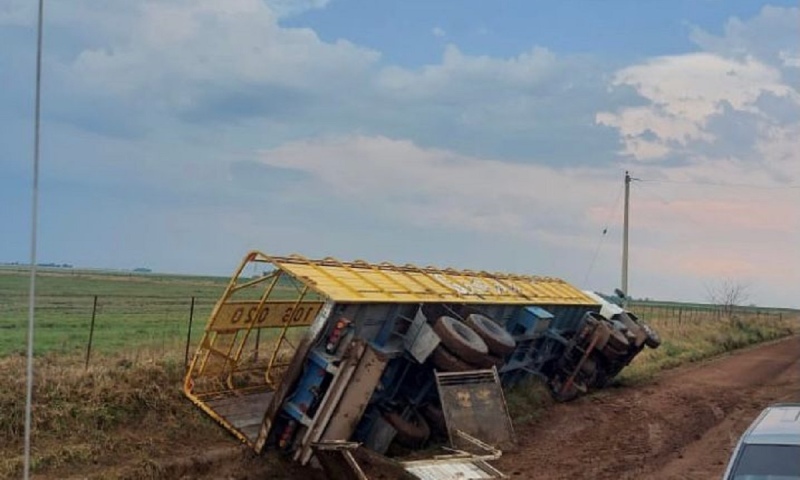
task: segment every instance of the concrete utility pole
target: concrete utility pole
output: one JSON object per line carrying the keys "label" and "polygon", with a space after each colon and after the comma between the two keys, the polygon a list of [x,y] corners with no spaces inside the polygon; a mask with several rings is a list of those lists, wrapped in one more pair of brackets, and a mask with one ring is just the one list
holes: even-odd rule
{"label": "concrete utility pole", "polygon": [[630,188],[631,178],[628,171],[625,172],[624,213],[623,246],[622,255],[622,270],[621,289],[625,296],[625,302],[627,305],[628,289],[628,252],[629,230],[629,210]]}

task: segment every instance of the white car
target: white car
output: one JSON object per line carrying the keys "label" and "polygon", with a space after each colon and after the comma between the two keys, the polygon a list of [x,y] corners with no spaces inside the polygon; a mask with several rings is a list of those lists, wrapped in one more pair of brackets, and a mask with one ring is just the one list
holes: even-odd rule
{"label": "white car", "polygon": [[800,404],[778,404],[766,408],[742,435],[732,455],[723,480],[800,480]]}

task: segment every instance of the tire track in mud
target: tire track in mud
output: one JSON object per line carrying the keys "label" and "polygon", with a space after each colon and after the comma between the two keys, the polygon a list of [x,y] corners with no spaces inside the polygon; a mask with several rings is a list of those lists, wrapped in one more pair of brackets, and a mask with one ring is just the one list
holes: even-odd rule
{"label": "tire track in mud", "polygon": [[680,368],[662,375],[652,384],[603,392],[567,404],[555,405],[537,422],[517,428],[517,437],[522,440],[519,449],[504,455],[496,465],[514,478],[549,479],[683,479],[720,477],[738,437],[764,406],[779,401],[800,401],[800,336],[762,345],[709,361]]}

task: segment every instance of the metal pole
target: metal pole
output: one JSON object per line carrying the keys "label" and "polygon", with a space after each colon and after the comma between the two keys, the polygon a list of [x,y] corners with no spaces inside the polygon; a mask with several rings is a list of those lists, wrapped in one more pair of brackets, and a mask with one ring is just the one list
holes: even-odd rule
{"label": "metal pole", "polygon": [[185,368],[188,368],[189,350],[191,339],[191,335],[193,319],[193,315],[195,303],[195,298],[193,295],[191,298],[189,318],[187,336],[186,344],[185,349]]}
{"label": "metal pole", "polygon": [[631,178],[628,171],[625,171],[625,178],[624,207],[623,249],[622,252],[622,270],[621,289],[625,296],[625,305],[627,305],[627,298],[629,297],[628,286],[628,253],[629,231],[629,210],[630,186]]}
{"label": "metal pole", "polygon": [[30,273],[26,370],[26,395],[24,433],[23,479],[27,480],[30,478],[31,457],[32,404],[33,386],[33,362],[35,311],[35,283],[36,275],[38,207],[40,144],[40,110],[41,88],[44,0],[39,0],[38,5],[36,62],[35,98],[34,127],[34,146],[33,167],[31,241],[30,252]]}
{"label": "metal pole", "polygon": [[95,294],[93,301],[93,306],[90,327],[90,333],[88,342],[87,346],[87,350],[85,362],[85,369],[88,369],[90,358],[93,339],[93,335],[95,324],[96,312],[98,300],[98,296]]}
{"label": "metal pole", "polygon": [[258,328],[256,332],[256,337],[255,344],[256,342],[254,356],[254,361],[258,361],[259,350],[260,340],[260,336],[261,328]]}

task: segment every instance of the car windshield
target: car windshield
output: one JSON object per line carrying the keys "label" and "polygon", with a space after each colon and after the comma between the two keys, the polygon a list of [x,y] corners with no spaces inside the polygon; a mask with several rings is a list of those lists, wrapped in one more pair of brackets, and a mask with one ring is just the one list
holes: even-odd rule
{"label": "car windshield", "polygon": [[739,458],[734,467],[732,478],[736,480],[800,480],[800,446],[786,445],[763,445],[751,444],[745,446]]}

